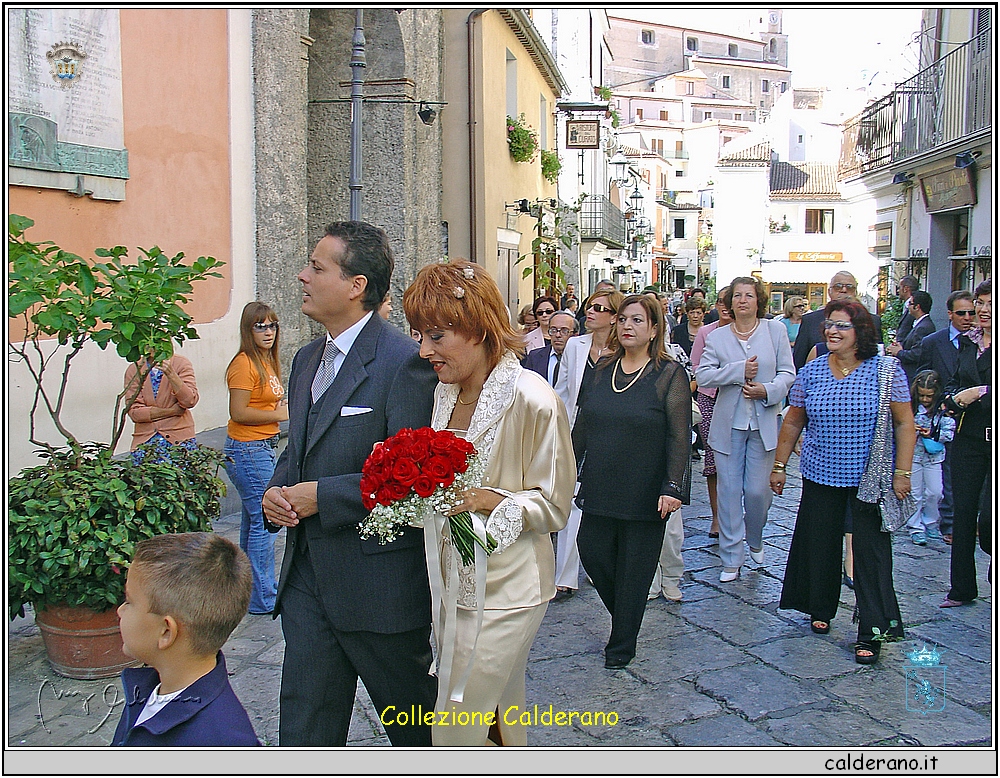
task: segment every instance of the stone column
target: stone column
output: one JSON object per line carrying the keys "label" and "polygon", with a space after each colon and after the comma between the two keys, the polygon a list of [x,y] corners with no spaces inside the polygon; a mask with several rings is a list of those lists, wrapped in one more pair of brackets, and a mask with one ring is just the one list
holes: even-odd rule
{"label": "stone column", "polygon": [[319,333],[319,327],[301,313],[301,287],[296,278],[311,252],[307,223],[307,84],[309,49],[312,41],[309,37],[309,10],[293,8],[255,9],[253,15],[253,68],[254,72],[256,217],[256,276],[257,298],[275,308],[282,325],[282,364],[287,369],[296,350]]}

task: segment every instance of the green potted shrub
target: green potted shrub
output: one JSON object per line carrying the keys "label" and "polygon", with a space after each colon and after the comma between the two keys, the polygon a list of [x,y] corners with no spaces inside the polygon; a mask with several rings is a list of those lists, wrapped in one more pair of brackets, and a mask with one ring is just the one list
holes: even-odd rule
{"label": "green potted shrub", "polygon": [[509,116],[506,117],[508,146],[511,156],[516,163],[531,162],[535,157],[538,147],[537,133],[526,123],[525,116],[522,112],[516,120]]}
{"label": "green potted shrub", "polygon": [[541,163],[541,169],[543,178],[551,184],[556,184],[562,168],[562,163],[556,152],[543,149],[540,153]]}
{"label": "green potted shrub", "polygon": [[[129,263],[126,248],[97,249],[94,254],[108,261],[91,263],[48,242],[32,243],[24,235],[34,221],[12,214],[8,221],[8,316],[21,324],[24,340],[9,340],[9,357],[24,364],[32,382],[33,400],[29,420],[29,439],[45,462],[26,469],[9,480],[8,537],[8,590],[10,618],[24,614],[24,605],[32,606],[55,672],[75,678],[96,678],[115,674],[130,660],[122,654],[115,609],[123,601],[125,570],[138,540],[167,532],[210,531],[226,487],[217,474],[223,455],[204,446],[190,452],[177,448],[167,463],[147,455],[139,465],[113,454],[124,430],[126,414],[148,373],[148,364],[116,398],[108,442],[81,441],[61,419],[73,361],[90,342],[104,350],[111,343],[125,360],[138,363],[145,354],[159,361],[173,354],[174,345],[198,336],[181,304],[189,301],[193,283],[215,275],[222,262],[207,256],[185,265],[182,252],[170,258],[158,248],[140,249],[142,257]],[[40,438],[36,415],[45,413],[63,439],[55,444]],[[66,637],[74,627],[84,630],[88,638]],[[49,369],[57,380],[45,380]]]}

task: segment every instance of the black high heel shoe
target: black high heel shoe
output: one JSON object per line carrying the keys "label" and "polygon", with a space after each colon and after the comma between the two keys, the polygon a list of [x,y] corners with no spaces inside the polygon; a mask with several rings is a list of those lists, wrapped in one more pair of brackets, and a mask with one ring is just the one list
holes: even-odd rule
{"label": "black high heel shoe", "polygon": [[[864,665],[871,665],[875,664],[879,657],[881,648],[881,643],[877,641],[856,642],[854,650],[856,663]],[[862,655],[863,651],[870,655]]]}
{"label": "black high heel shoe", "polygon": [[848,576],[845,569],[843,572],[842,580],[842,584],[848,588],[854,591],[854,581],[852,577]]}

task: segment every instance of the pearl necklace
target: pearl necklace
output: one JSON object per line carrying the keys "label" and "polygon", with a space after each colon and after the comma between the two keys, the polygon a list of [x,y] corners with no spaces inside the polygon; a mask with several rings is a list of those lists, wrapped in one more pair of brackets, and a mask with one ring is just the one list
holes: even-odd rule
{"label": "pearl necklace", "polygon": [[734,320],[731,326],[734,333],[739,337],[743,338],[747,338],[751,336],[755,331],[759,325],[761,319],[756,319],[754,325],[748,332],[744,332],[738,329],[736,325],[736,321]]}
{"label": "pearl necklace", "polygon": [[616,382],[619,366],[622,360],[620,359],[616,361],[612,377],[611,387],[615,393],[622,393],[628,390],[638,380],[646,366],[651,360],[647,356],[646,360],[629,383],[622,389],[617,388]]}

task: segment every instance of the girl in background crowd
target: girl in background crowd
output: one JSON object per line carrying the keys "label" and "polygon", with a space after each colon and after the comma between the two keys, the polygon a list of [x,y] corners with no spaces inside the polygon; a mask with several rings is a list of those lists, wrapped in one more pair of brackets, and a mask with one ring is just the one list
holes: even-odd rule
{"label": "girl in background crowd", "polygon": [[956,422],[941,406],[943,389],[939,375],[934,370],[924,370],[917,374],[910,388],[917,436],[912,468],[911,489],[916,498],[918,507],[907,524],[913,544],[926,546],[928,531],[937,529],[939,520],[939,502],[943,494],[942,464],[945,457],[945,444],[953,439]]}
{"label": "girl in background crowd", "polygon": [[240,348],[228,367],[226,377],[230,395],[229,408],[230,416],[224,450],[226,472],[238,491],[242,503],[240,537],[240,546],[251,560],[253,583],[249,610],[253,614],[270,613],[274,607],[277,590],[274,551],[275,535],[266,529],[263,522],[262,497],[276,465],[280,422],[288,419],[288,410],[281,379],[279,355],[279,324],[275,312],[266,304],[254,300],[244,307],[240,324]]}

